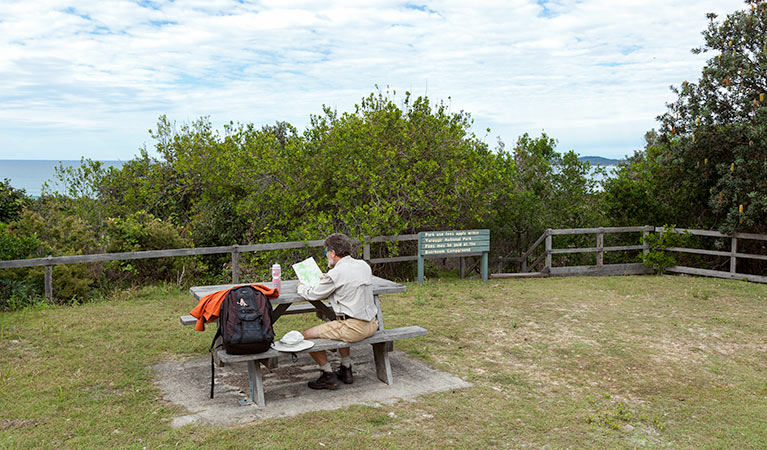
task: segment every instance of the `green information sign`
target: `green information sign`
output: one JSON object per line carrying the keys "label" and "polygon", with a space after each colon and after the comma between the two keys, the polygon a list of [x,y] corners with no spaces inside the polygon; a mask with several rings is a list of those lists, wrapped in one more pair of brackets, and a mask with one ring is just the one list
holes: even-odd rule
{"label": "green information sign", "polygon": [[490,232],[487,228],[480,230],[459,230],[422,232],[418,233],[418,277],[419,283],[423,283],[424,263],[424,258],[433,257],[455,257],[481,255],[482,259],[481,271],[483,280],[488,281],[488,254],[490,247]]}

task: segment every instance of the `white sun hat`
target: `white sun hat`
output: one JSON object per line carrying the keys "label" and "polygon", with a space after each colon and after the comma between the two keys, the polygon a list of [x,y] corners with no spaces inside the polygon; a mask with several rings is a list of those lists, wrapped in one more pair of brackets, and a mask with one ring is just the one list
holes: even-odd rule
{"label": "white sun hat", "polygon": [[285,334],[278,342],[274,342],[272,345],[274,349],[283,352],[296,352],[308,349],[314,346],[314,342],[312,341],[304,340],[302,333],[296,330],[292,330]]}

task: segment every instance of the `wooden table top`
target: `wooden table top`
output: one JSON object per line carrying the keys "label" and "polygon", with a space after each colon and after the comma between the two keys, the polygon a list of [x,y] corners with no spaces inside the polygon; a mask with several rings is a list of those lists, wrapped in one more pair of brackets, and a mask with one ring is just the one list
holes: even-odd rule
{"label": "wooden table top", "polygon": [[[281,284],[281,288],[279,297],[271,300],[271,304],[279,304],[301,302],[307,301],[297,294],[297,280],[283,280]],[[404,285],[388,280],[379,277],[373,276],[373,282],[372,289],[374,295],[403,292],[408,288]],[[204,296],[212,293],[218,291],[249,283],[240,283],[238,284],[212,285],[208,286],[195,286],[190,288],[190,293],[198,300]],[[255,284],[261,284],[270,288],[272,287],[272,282],[254,283]]]}

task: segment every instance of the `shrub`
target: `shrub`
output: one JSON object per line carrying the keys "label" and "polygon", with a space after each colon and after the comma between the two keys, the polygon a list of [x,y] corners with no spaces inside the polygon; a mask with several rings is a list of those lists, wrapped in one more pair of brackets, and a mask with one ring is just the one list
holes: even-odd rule
{"label": "shrub", "polygon": [[[17,220],[0,229],[0,253],[4,259],[22,259],[44,257],[48,255],[56,256],[85,254],[98,250],[97,239],[91,228],[78,217],[68,214],[53,203],[47,203],[48,207],[43,210],[45,215],[27,208],[23,209]],[[71,266],[55,266],[54,271],[54,298],[61,302],[85,299],[95,280],[101,272],[99,264],[85,265],[80,264]],[[8,269],[2,274],[3,285],[1,294],[18,306],[35,302],[37,297],[43,292],[44,271],[42,267]]]}
{"label": "shrub", "polygon": [[[40,294],[35,283],[27,279],[29,269],[5,269],[0,271],[0,310],[16,309],[27,304]],[[0,260],[7,260],[24,259],[36,255],[42,244],[36,235],[24,235],[10,229],[6,224],[0,223]]]}
{"label": "shrub", "polygon": [[0,260],[11,260],[28,258],[36,254],[42,245],[36,234],[26,235],[9,228],[7,224],[0,223]]}
{"label": "shrub", "polygon": [[676,225],[664,225],[664,232],[659,234],[651,233],[643,237],[643,242],[649,244],[651,250],[646,254],[642,254],[641,258],[644,265],[653,269],[656,274],[661,274],[669,267],[677,265],[677,258],[672,253],[665,250],[672,247],[685,247],[691,238],[692,234],[687,231],[683,233],[676,232]]}
{"label": "shrub", "polygon": [[25,205],[29,205],[30,198],[26,196],[24,189],[16,189],[11,186],[9,179],[0,180],[0,223],[8,223],[17,219]]}
{"label": "shrub", "polygon": [[[171,223],[159,219],[143,210],[122,218],[110,218],[106,220],[105,234],[106,252],[128,252],[193,247],[191,240],[183,236],[181,231]],[[114,261],[110,266],[109,275],[125,280],[146,281],[171,281],[180,283],[189,271],[195,271],[196,265],[193,257],[176,257],[174,258],[140,259],[124,261]]]}

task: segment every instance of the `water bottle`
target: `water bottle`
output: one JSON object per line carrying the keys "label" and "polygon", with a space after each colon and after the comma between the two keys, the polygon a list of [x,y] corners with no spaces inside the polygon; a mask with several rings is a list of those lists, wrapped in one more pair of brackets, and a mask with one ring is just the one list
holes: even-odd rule
{"label": "water bottle", "polygon": [[281,267],[279,264],[275,263],[272,267],[272,284],[273,288],[275,288],[279,291],[281,288]]}

